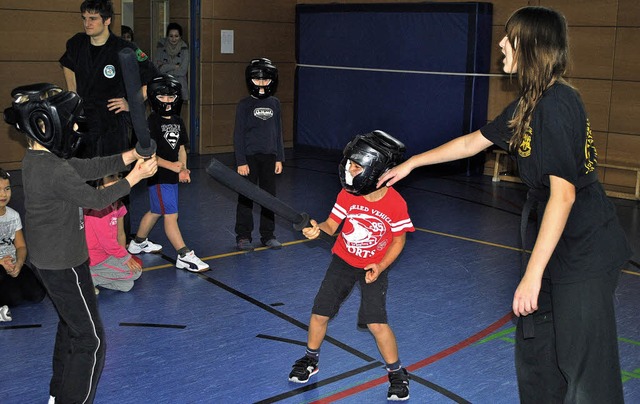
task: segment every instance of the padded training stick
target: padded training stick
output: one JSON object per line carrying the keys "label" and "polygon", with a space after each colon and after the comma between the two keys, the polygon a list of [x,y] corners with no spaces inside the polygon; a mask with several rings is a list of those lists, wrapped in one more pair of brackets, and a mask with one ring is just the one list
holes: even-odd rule
{"label": "padded training stick", "polygon": [[[262,189],[220,162],[213,157],[206,171],[209,175],[222,184],[234,191],[250,199],[265,208],[272,211],[279,216],[292,223],[295,230],[299,231],[306,227],[310,227],[310,218],[308,214],[304,212],[300,213],[274,196]],[[331,243],[335,238],[321,231],[320,238]]]}
{"label": "padded training stick", "polygon": [[142,93],[142,88],[139,76],[139,72],[137,58],[135,52],[130,48],[123,48],[118,54],[122,71],[133,129],[138,139],[136,146],[136,152],[141,156],[147,158],[151,157],[156,151],[156,144],[154,140],[150,138],[150,134],[145,114],[144,99]]}

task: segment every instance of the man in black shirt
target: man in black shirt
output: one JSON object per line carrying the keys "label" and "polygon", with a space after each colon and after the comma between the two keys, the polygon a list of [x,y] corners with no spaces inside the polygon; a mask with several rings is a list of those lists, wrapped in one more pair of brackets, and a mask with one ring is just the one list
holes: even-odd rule
{"label": "man in black shirt", "polygon": [[[126,47],[133,49],[137,57],[141,83],[146,83],[155,76],[156,70],[146,54],[136,47],[136,45],[115,35],[110,31],[113,15],[113,6],[111,0],[84,0],[81,6],[84,33],[78,33],[67,41],[66,51],[60,59],[68,90],[76,92],[83,98],[86,115],[90,124],[90,133],[83,149],[79,150],[79,157],[91,157],[117,154],[130,148],[130,138],[129,131],[130,125],[129,108],[118,56],[118,52]],[[143,94],[146,94],[146,86],[143,86]]]}

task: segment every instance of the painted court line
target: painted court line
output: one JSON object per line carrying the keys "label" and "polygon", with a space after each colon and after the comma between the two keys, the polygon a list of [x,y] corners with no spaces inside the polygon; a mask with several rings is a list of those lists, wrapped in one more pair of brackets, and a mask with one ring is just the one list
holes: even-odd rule
{"label": "painted court line", "polygon": [[[406,367],[409,372],[412,372],[451,355],[476,342],[487,336],[511,321],[513,314],[510,312],[486,328],[466,339],[436,354],[422,360]],[[313,404],[331,403],[336,401],[361,392],[387,382],[388,377],[384,376],[351,388],[313,402]]]}

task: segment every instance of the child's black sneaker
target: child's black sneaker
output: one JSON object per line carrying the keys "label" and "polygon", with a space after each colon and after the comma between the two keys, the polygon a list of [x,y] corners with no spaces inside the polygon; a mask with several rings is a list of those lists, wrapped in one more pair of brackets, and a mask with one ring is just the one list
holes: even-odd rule
{"label": "child's black sneaker", "polygon": [[388,375],[390,385],[388,389],[387,399],[390,401],[404,401],[409,399],[409,380],[407,372],[405,368],[402,368],[398,370],[393,372],[389,372]]}
{"label": "child's black sneaker", "polygon": [[317,360],[307,356],[304,356],[296,361],[292,367],[293,368],[289,375],[289,381],[297,383],[306,383],[312,375],[316,374],[319,370],[318,365],[317,367],[318,361]]}

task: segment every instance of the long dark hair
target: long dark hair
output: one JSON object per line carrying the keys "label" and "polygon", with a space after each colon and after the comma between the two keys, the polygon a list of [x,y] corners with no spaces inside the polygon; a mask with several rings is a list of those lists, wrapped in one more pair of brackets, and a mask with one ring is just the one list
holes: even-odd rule
{"label": "long dark hair", "polygon": [[517,148],[520,144],[529,127],[534,109],[548,87],[555,82],[565,82],[562,76],[565,74],[569,58],[569,50],[566,21],[563,15],[556,11],[545,7],[525,7],[514,12],[507,22],[505,27],[506,35],[514,50],[514,61],[517,65],[516,73],[520,89],[520,98],[514,115],[508,125],[514,133],[509,143],[511,149]]}

